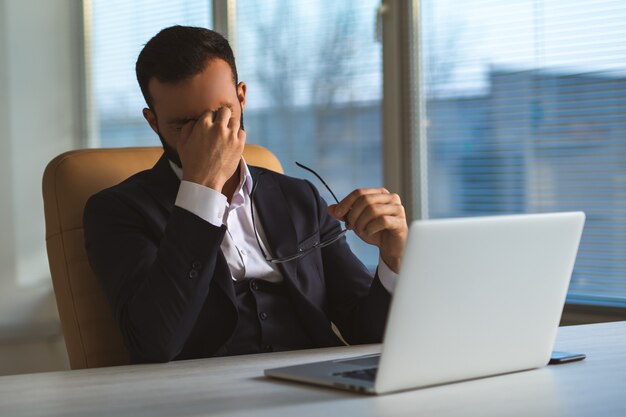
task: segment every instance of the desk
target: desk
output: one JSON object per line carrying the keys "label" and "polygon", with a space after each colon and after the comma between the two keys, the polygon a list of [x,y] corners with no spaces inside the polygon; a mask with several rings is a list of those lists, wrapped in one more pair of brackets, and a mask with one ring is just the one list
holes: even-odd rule
{"label": "desk", "polygon": [[452,416],[626,416],[626,322],[560,328],[555,349],[585,352],[589,356],[585,361],[524,372],[377,397],[368,396],[263,378],[262,373],[265,368],[371,353],[379,350],[379,345],[333,348],[173,362],[165,364],[140,365],[0,377],[0,416],[80,416],[84,415],[113,416],[192,416],[215,415],[250,416],[383,416],[407,415]]}

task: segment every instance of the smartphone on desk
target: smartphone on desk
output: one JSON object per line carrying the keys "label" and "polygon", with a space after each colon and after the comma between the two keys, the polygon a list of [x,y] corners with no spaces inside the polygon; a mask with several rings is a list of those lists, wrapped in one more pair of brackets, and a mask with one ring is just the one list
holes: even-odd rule
{"label": "smartphone on desk", "polygon": [[560,364],[582,360],[586,358],[586,355],[582,353],[575,353],[559,351],[553,351],[549,360],[549,364]]}

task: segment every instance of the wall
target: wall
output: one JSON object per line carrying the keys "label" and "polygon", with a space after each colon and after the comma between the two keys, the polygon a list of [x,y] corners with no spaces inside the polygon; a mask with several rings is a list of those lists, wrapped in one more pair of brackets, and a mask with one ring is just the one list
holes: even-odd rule
{"label": "wall", "polygon": [[81,143],[82,121],[80,109],[81,103],[82,52],[81,21],[82,6],[80,0],[0,0],[0,196],[0,320],[0,374],[62,369],[68,367],[51,287],[45,249],[43,206],[41,194],[41,179],[46,163],[59,153],[75,148]]}

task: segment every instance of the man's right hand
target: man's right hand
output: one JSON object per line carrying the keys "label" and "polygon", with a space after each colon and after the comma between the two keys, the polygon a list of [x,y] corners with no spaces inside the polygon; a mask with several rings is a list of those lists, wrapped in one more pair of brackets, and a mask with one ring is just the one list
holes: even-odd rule
{"label": "man's right hand", "polygon": [[240,128],[240,119],[233,116],[231,108],[227,107],[220,107],[216,112],[208,111],[195,121],[190,121],[183,126],[177,146],[177,150],[183,167],[183,180],[200,184],[221,192],[224,185],[235,172],[242,156],[246,137],[245,131]]}

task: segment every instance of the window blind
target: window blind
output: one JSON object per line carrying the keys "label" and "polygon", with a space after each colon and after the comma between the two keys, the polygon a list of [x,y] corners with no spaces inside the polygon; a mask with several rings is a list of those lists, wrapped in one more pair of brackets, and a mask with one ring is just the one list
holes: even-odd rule
{"label": "window blind", "polygon": [[420,121],[425,127],[428,150],[428,202],[430,218],[579,210],[587,213],[587,220],[568,296],[570,302],[626,306],[626,42],[626,2],[618,0],[520,0],[503,2],[498,0],[422,0],[420,25],[424,111]]}
{"label": "window blind", "polygon": [[[357,187],[380,187],[382,183],[381,127],[382,74],[382,46],[375,40],[374,31],[378,0],[342,1],[317,0],[304,2],[293,0],[237,0],[237,61],[240,80],[247,83],[247,103],[244,116],[248,142],[266,146],[278,156],[287,174],[310,180],[330,204],[334,202],[317,179],[293,163],[299,161],[315,170],[325,179],[340,200]],[[349,232],[348,237],[351,248],[368,267],[374,268],[378,263],[378,251]]]}
{"label": "window blind", "polygon": [[104,147],[159,145],[159,140],[149,127],[142,114],[145,103],[135,77],[135,62],[144,44],[162,29],[175,24],[206,27],[212,27],[211,0],[181,0],[177,1],[159,0],[91,0],[91,38],[89,63],[87,67],[91,69],[91,73],[86,75],[91,81],[93,118],[97,136],[94,145]]}

